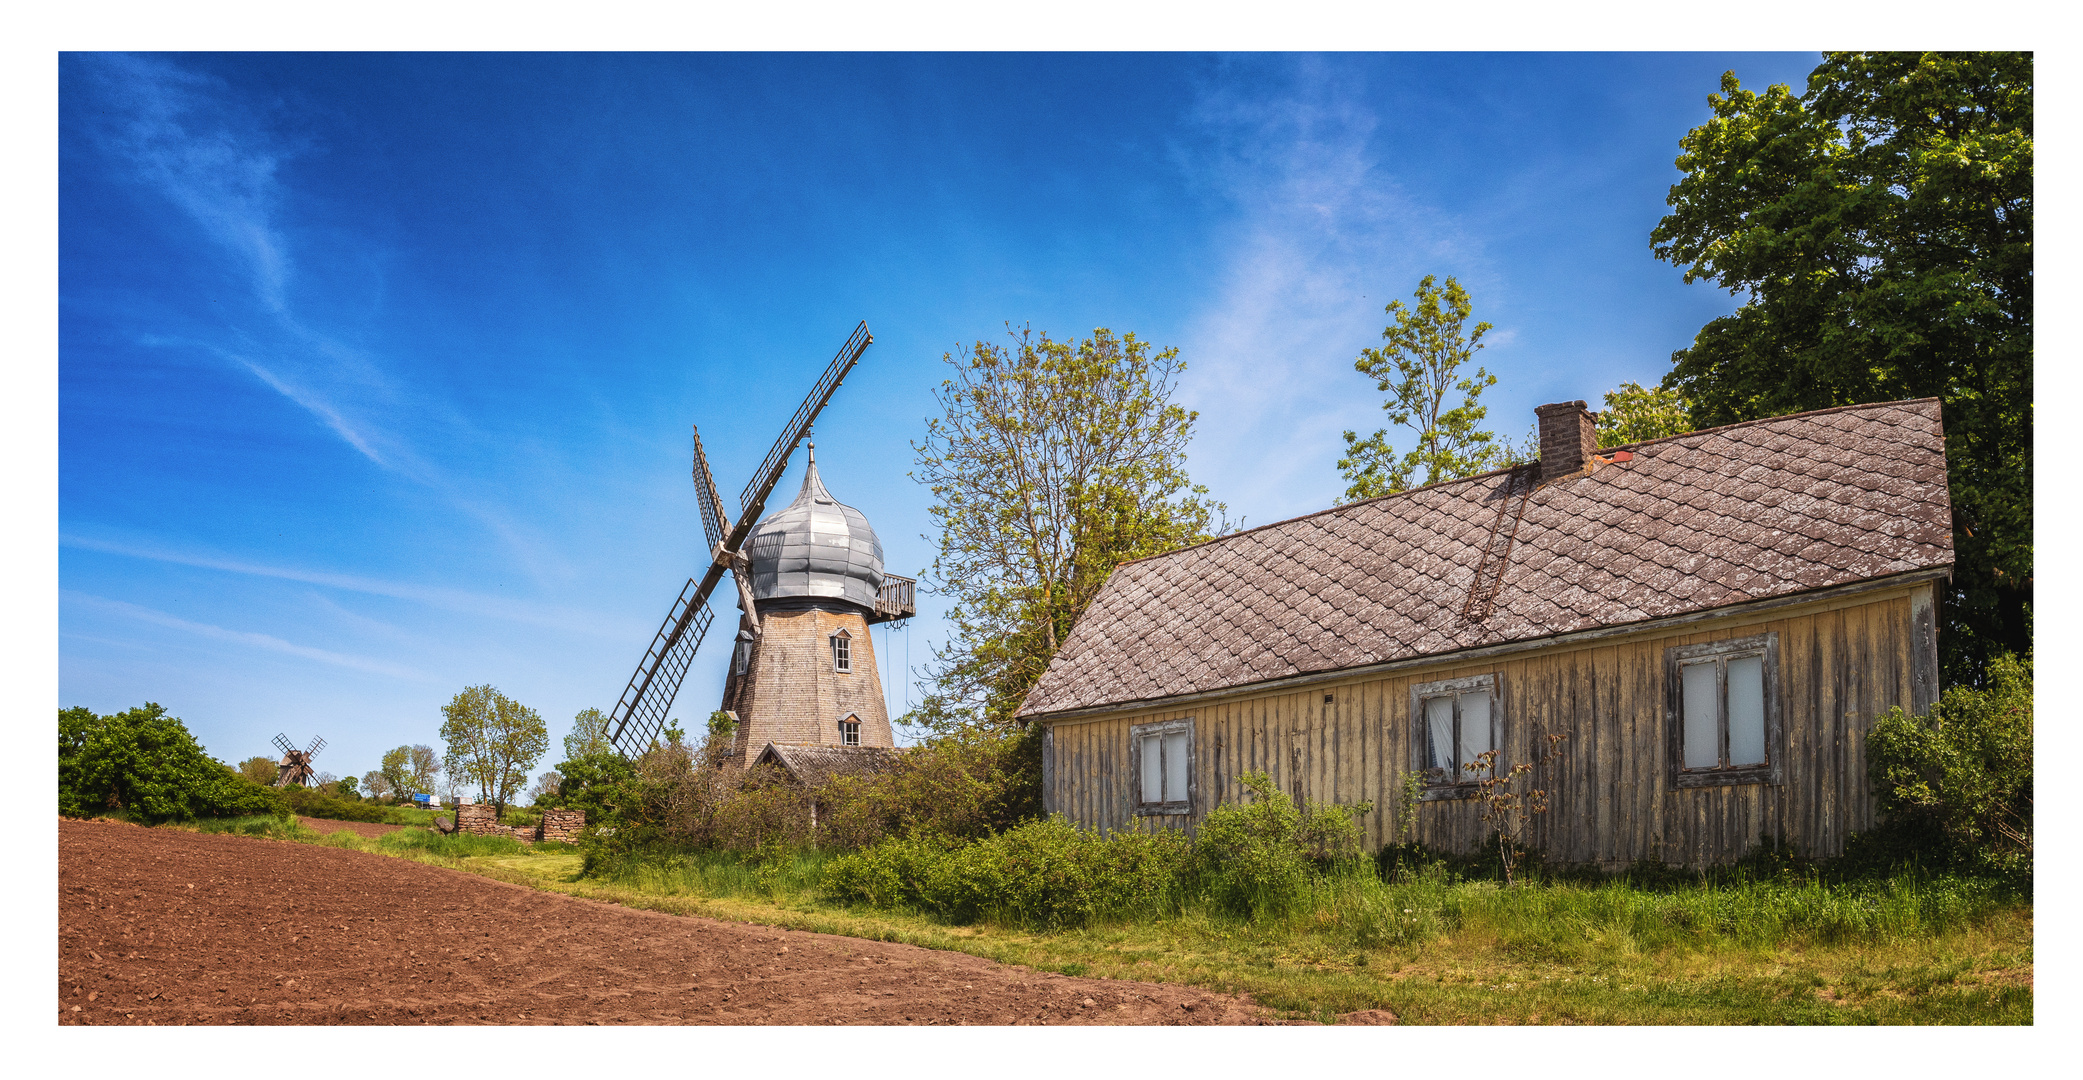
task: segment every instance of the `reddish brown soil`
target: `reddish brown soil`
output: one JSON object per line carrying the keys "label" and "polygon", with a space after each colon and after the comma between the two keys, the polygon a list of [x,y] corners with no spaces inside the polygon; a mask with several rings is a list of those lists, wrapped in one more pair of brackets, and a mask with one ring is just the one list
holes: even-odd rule
{"label": "reddish brown soil", "polygon": [[1245,1000],[1184,987],[1060,976],[910,946],[633,910],[529,889],[395,858],[325,847],[98,822],[60,820],[59,1022],[128,1024],[1228,1024],[1265,1022],[1266,1014]]}
{"label": "reddish brown soil", "polygon": [[404,827],[399,825],[361,822],[353,822],[305,817],[299,816],[297,820],[306,827],[321,833],[349,832],[364,838],[376,838]]}

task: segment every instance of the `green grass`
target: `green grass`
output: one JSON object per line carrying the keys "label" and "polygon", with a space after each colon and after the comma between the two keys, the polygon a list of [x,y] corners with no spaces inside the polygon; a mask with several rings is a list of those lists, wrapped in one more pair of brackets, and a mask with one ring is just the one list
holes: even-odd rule
{"label": "green grass", "polygon": [[1795,879],[1635,886],[1620,881],[1546,882],[1503,890],[1491,881],[1465,881],[1438,867],[1390,884],[1368,875],[1319,889],[1309,911],[1289,918],[1243,921],[1184,906],[1159,919],[1050,933],[996,925],[951,925],[919,912],[844,906],[829,899],[819,884],[827,857],[815,852],[763,854],[657,852],[597,862],[590,876],[572,847],[406,829],[373,840],[239,819],[197,827],[368,851],[461,869],[508,882],[631,906],[926,946],[1067,974],[1176,983],[1246,994],[1289,1017],[1327,1019],[1359,1009],[1388,1008],[1408,1023],[1791,1024],[2032,1024],[2033,917],[2031,904],[1976,880],[1908,875],[1827,885]]}

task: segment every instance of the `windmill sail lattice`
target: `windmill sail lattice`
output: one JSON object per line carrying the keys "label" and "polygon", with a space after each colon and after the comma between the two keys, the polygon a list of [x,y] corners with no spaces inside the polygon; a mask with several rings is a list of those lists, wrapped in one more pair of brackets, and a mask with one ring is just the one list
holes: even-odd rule
{"label": "windmill sail lattice", "polygon": [[278,777],[275,786],[284,787],[291,784],[308,785],[313,783],[317,774],[310,763],[316,754],[325,748],[327,742],[321,737],[314,738],[305,750],[298,751],[285,735],[279,732],[272,742],[283,755],[278,765]]}
{"label": "windmill sail lattice", "polygon": [[642,752],[665,730],[671,706],[713,617],[707,602],[725,571],[731,570],[795,448],[873,339],[864,320],[857,326],[785,426],[781,434],[741,494],[741,514],[733,524],[721,513],[715,483],[696,431],[693,471],[710,564],[698,582],[691,578],[683,588],[615,707],[608,729],[610,742],[626,757]]}

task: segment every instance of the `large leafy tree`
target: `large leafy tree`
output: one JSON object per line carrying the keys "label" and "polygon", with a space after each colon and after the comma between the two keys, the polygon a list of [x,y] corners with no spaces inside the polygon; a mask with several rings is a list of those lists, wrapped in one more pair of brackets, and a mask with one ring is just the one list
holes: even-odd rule
{"label": "large leafy tree", "polygon": [[[1363,438],[1352,431],[1343,432],[1347,452],[1337,465],[1350,484],[1344,496],[1349,501],[1388,495],[1414,487],[1451,480],[1515,463],[1515,454],[1481,426],[1488,410],[1479,404],[1480,395],[1497,380],[1480,366],[1464,377],[1460,372],[1483,347],[1481,339],[1493,327],[1486,322],[1465,328],[1473,307],[1465,289],[1451,276],[1440,286],[1427,274],[1414,294],[1415,307],[1395,299],[1384,308],[1394,321],[1383,331],[1384,346],[1364,350],[1353,365],[1388,395],[1382,406],[1393,425],[1410,429],[1413,447],[1399,457],[1391,444],[1390,429],[1382,428]],[[1460,393],[1462,402],[1449,408],[1448,398]]]}
{"label": "large leafy tree", "polygon": [[907,723],[941,732],[975,722],[1003,729],[1093,597],[1119,563],[1199,542],[1228,527],[1221,506],[1189,480],[1184,456],[1196,415],[1172,401],[1177,379],[1185,367],[1175,348],[1157,349],[1134,336],[1100,328],[1089,339],[1060,341],[1022,329],[1005,346],[982,341],[943,358],[953,371],[935,392],[943,415],[928,420],[925,442],[913,444],[918,469],[911,475],[930,487],[940,544],[926,583],[935,593],[952,598],[950,641],[934,653],[926,702]]}
{"label": "large leafy tree", "polygon": [[2032,359],[2033,99],[2031,54],[1831,53],[1810,76],[1804,94],[1776,84],[1760,94],[1744,90],[1731,72],[1709,101],[1714,117],[1682,138],[1668,214],[1651,234],[1655,255],[1746,298],[1738,312],[1708,324],[1675,360],[1664,384],[1690,399],[1694,420],[1708,425],[1856,403],[1930,396],[1943,400],[1957,563],[1941,637],[1950,678],[1977,682],[1992,654],[2028,650],[2032,593]]}
{"label": "large leafy tree", "polygon": [[1603,407],[1597,415],[1596,424],[1599,445],[1603,447],[1637,443],[1683,434],[1694,430],[1690,406],[1682,394],[1669,388],[1655,387],[1646,388],[1635,382],[1624,382],[1603,396]]}
{"label": "large leafy tree", "polygon": [[447,747],[450,774],[477,786],[481,798],[501,812],[528,781],[528,774],[550,745],[546,725],[537,712],[524,706],[488,685],[466,687],[442,708],[444,720],[440,733]]}

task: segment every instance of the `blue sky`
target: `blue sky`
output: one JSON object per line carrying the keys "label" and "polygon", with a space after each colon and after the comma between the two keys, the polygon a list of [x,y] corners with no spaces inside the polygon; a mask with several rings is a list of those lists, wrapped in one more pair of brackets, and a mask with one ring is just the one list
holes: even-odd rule
{"label": "blue sky", "polygon": [[[1380,425],[1379,394],[1350,365],[1381,334],[1384,306],[1429,273],[1458,276],[1489,323],[1490,426],[1518,438],[1538,405],[1661,378],[1672,352],[1736,301],[1649,256],[1678,145],[1726,69],[1751,86],[1804,80],[1814,54],[1454,55],[66,55],[59,64],[59,703],[107,711],[158,700],[227,761],[265,752],[275,732],[330,740],[320,766],[359,776],[398,743],[438,743],[439,706],[465,685],[488,682],[541,712],[558,738],[581,707],[609,708],[703,547],[688,470],[688,424],[699,424],[728,502],[855,321],[866,319],[877,340],[818,425],[819,464],[832,491],[870,516],[899,574],[930,563],[928,494],[906,477],[946,352],[1024,322],[1062,338],[1105,326],[1182,350],[1182,400],[1201,414],[1189,470],[1251,525],[1316,510],[1337,498],[1339,431]],[[876,635],[894,712],[942,629],[931,596],[907,632]],[[720,694],[725,649],[698,658],[675,713],[703,717]]]}

